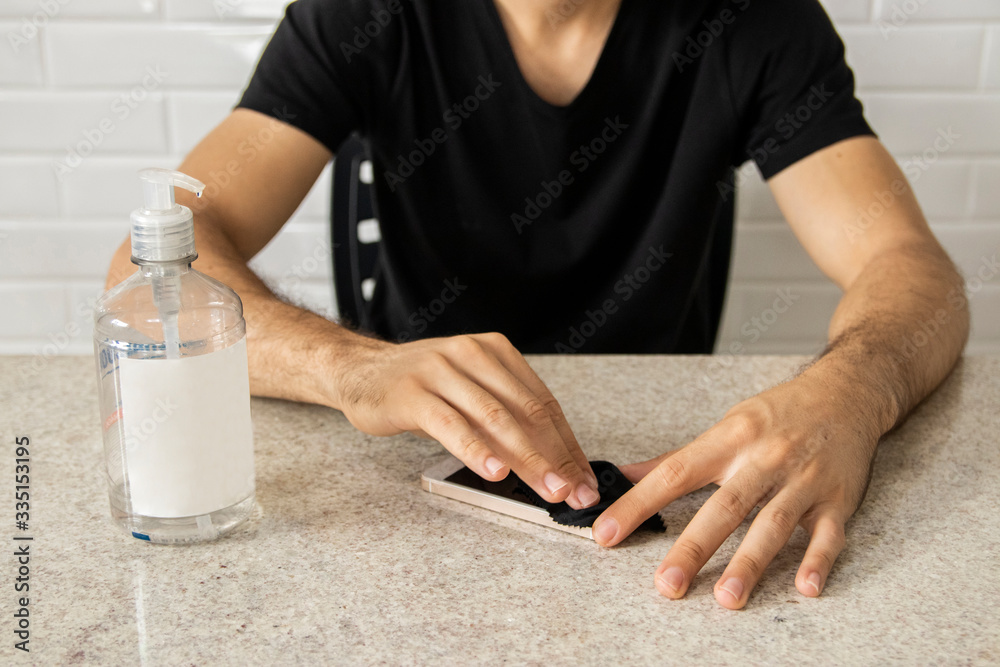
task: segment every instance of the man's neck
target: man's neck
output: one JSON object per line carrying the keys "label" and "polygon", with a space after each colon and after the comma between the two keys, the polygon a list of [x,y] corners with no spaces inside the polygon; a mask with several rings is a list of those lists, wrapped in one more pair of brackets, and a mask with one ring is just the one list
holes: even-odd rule
{"label": "man's neck", "polygon": [[563,106],[573,101],[585,86],[595,67],[614,22],[622,0],[487,0],[495,3],[524,79],[540,98],[554,105]]}
{"label": "man's neck", "polygon": [[612,23],[622,0],[490,0],[496,3],[499,12],[510,25],[516,29],[523,40],[528,41],[551,39],[555,30],[563,31],[586,30]]}

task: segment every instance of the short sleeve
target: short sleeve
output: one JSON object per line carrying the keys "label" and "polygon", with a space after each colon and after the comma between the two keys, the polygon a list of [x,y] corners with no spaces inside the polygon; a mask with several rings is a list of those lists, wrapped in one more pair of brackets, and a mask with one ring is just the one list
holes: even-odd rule
{"label": "short sleeve", "polygon": [[739,138],[735,165],[752,158],[766,180],[814,152],[847,138],[875,134],[865,119],[861,102],[856,98],[854,76],[844,58],[844,44],[818,0],[732,0],[731,4],[737,15],[730,38],[728,54],[732,93],[739,126]]}
{"label": "short sleeve", "polygon": [[334,152],[352,131],[365,129],[371,122],[372,111],[389,83],[392,58],[389,52],[399,29],[398,15],[402,10],[402,0],[298,0],[290,4],[263,53],[237,107],[254,110],[279,119],[305,131]]}

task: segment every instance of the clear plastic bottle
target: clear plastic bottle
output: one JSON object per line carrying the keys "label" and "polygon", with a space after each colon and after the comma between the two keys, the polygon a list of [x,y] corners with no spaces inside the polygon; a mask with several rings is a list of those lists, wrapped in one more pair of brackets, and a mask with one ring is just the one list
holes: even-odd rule
{"label": "clear plastic bottle", "polygon": [[240,298],[228,287],[190,267],[195,257],[192,211],[173,202],[174,184],[201,194],[203,184],[175,171],[152,169],[139,172],[144,183],[145,206],[132,214],[132,259],[139,271],[104,295],[96,305],[94,335],[109,498],[113,521],[134,537],[157,543],[184,543],[213,539],[230,531],[250,516],[255,506],[254,460],[244,319]]}

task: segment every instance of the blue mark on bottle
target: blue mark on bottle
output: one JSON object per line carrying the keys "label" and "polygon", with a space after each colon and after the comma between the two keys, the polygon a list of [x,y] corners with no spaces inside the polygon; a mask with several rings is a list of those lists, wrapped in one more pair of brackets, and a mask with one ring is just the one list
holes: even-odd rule
{"label": "blue mark on bottle", "polygon": [[131,532],[132,536],[138,539],[144,540],[146,541],[150,541],[150,536],[133,531]]}

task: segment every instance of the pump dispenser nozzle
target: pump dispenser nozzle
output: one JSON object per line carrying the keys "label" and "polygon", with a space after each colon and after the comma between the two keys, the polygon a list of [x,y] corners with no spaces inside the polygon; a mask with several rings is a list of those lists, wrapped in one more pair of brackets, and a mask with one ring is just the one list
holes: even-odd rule
{"label": "pump dispenser nozzle", "polygon": [[205,187],[202,183],[182,173],[163,169],[153,168],[139,171],[139,177],[143,182],[144,206],[134,211],[131,216],[132,259],[136,264],[148,266],[151,273],[153,299],[162,323],[167,359],[177,359],[181,356],[178,316],[181,306],[181,274],[196,257],[192,211],[188,208],[175,203],[173,187],[178,186],[190,190],[200,197]]}
{"label": "pump dispenser nozzle", "polygon": [[156,168],[149,168],[139,171],[139,177],[143,182],[145,209],[150,210],[172,210],[175,205],[173,186],[178,186],[188,190],[200,197],[205,189],[205,185],[199,181],[179,172]]}
{"label": "pump dispenser nozzle", "polygon": [[150,168],[139,171],[139,177],[143,182],[144,206],[134,211],[131,216],[132,228],[131,232],[133,261],[137,263],[170,262],[181,260],[193,260],[196,255],[194,244],[193,216],[189,208],[175,204],[174,187],[178,186],[191,191],[200,197],[206,186],[199,181],[179,172],[156,168]]}

